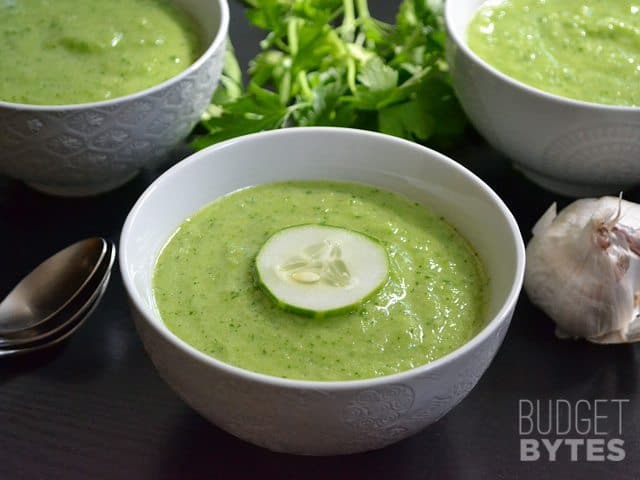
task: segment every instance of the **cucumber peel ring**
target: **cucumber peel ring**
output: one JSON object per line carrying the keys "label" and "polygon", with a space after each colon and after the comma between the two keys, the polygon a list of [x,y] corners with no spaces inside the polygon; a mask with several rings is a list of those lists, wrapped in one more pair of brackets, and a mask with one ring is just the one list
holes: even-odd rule
{"label": "cucumber peel ring", "polygon": [[318,319],[348,312],[360,305],[377,293],[386,282],[389,274],[389,262],[386,250],[378,240],[363,233],[341,227],[318,224],[303,224],[283,228],[267,239],[256,256],[255,262],[258,284],[279,308],[301,315]]}

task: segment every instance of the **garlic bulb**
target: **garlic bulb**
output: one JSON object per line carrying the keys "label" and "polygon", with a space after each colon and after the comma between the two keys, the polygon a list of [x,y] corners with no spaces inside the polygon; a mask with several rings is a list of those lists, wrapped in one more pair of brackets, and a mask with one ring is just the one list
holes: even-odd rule
{"label": "garlic bulb", "polygon": [[576,201],[557,214],[555,202],[533,227],[533,237],[527,247],[527,267],[525,273],[525,289],[530,299],[554,320],[557,326],[556,333],[559,337],[580,337],[596,343],[626,343],[640,340],[640,205],[613,197],[605,197],[598,199],[584,199]]}

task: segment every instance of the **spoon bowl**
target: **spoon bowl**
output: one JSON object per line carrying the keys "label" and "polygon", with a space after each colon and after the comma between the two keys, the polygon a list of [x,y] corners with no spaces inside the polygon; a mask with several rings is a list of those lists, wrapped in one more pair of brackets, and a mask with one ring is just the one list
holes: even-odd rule
{"label": "spoon bowl", "polygon": [[73,322],[67,322],[61,330],[52,338],[34,341],[25,345],[20,346],[0,347],[0,357],[8,357],[32,352],[51,347],[60,343],[69,337],[78,330],[86,320],[93,312],[99,303],[107,287],[110,274],[108,273],[96,294],[96,298],[82,307],[77,313]]}
{"label": "spoon bowl", "polygon": [[87,306],[94,304],[101,295],[108,281],[111,268],[115,259],[115,248],[111,242],[104,240],[106,247],[106,252],[99,261],[91,275],[70,300],[58,311],[47,319],[32,327],[0,335],[0,348],[23,345],[43,341],[54,336],[59,336],[68,326],[76,323],[86,312]]}
{"label": "spoon bowl", "polygon": [[97,278],[100,268],[108,254],[109,246],[104,238],[93,237],[78,242],[60,251],[46,260],[20,281],[0,304],[0,337],[11,336],[27,330],[38,329],[46,329],[45,324],[55,322],[56,318],[73,304],[89,284]]}

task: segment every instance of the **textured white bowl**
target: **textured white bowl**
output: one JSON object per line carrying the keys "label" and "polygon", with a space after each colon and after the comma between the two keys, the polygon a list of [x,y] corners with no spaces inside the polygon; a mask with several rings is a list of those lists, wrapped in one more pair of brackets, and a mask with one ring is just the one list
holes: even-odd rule
{"label": "textured white bowl", "polygon": [[[333,128],[296,128],[251,135],[224,142],[192,155],[157,179],[139,199],[126,220],[120,242],[120,267],[133,309],[136,325],[147,351],[161,376],[187,403],[220,428],[251,442],[276,451],[318,455],[343,454],[380,448],[415,433],[439,419],[468,394],[488,366],[505,336],[523,282],[524,247],[516,222],[502,201],[479,179],[457,163],[433,151],[402,139],[364,131]],[[474,339],[452,353],[432,363],[402,373],[368,380],[333,382],[293,381],[251,372],[220,362],[196,350],[169,331],[156,310],[151,287],[153,267],[161,248],[184,219],[218,197],[247,186],[286,179],[332,179],[365,183],[394,191],[434,208],[471,241],[487,267],[492,282],[488,324]]]}
{"label": "textured white bowl", "polygon": [[175,4],[191,15],[200,25],[206,50],[189,68],[169,80],[143,91],[106,101],[72,105],[42,106],[0,102],[0,173],[22,180],[39,190],[58,195],[77,196],[96,194],[116,188],[132,178],[142,167],[164,159],[190,132],[209,103],[217,83],[222,65],[229,20],[227,0],[174,0]]}
{"label": "textured white bowl", "polygon": [[445,17],[448,36],[447,53],[456,93],[465,111],[478,131],[497,149],[507,155],[524,174],[539,185],[564,195],[577,196],[616,194],[622,189],[640,183],[640,108],[609,106],[577,101],[546,93],[518,82],[503,74],[482,60],[468,48],[466,30],[475,13],[484,0],[446,0]]}

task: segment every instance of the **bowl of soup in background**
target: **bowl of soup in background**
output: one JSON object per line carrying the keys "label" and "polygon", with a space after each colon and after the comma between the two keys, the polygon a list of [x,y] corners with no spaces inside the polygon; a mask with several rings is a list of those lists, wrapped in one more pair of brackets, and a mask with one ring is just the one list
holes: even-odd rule
{"label": "bowl of soup in background", "polygon": [[467,34],[469,24],[485,0],[448,0],[445,4],[445,18],[448,37],[447,54],[456,93],[465,111],[478,131],[497,149],[512,159],[515,166],[534,182],[550,190],[569,196],[585,196],[613,193],[640,183],[640,107],[599,104],[567,98],[540,90],[509,77],[478,56],[468,45]]}
{"label": "bowl of soup in background", "polygon": [[[131,179],[144,167],[163,160],[185,139],[209,104],[222,67],[229,17],[227,0],[173,0],[172,4],[192,19],[197,28],[202,54],[174,76],[151,87],[111,99],[72,104],[40,105],[0,101],[0,173],[18,179],[43,192],[66,196],[80,196],[96,194],[114,189]],[[91,46],[70,45],[77,48],[90,50]],[[61,41],[74,42],[73,38],[62,37]]]}
{"label": "bowl of soup in background", "polygon": [[[505,205],[487,185],[459,164],[438,153],[402,139],[366,131],[321,127],[286,129],[240,137],[198,152],[160,176],[139,199],[125,222],[120,241],[120,265],[138,333],[159,374],[185,402],[217,426],[240,438],[275,451],[317,455],[344,454],[380,448],[412,435],[442,417],[470,392],[490,363],[506,334],[523,281],[524,247],[517,224]],[[198,350],[174,334],[163,321],[155,302],[152,281],[157,258],[169,238],[185,219],[214,200],[245,187],[278,181],[316,179],[353,182],[379,187],[425,205],[443,217],[468,239],[484,264],[490,278],[485,327],[467,343],[442,358],[404,372],[362,380],[332,381],[293,380],[253,372],[227,364]]]}

